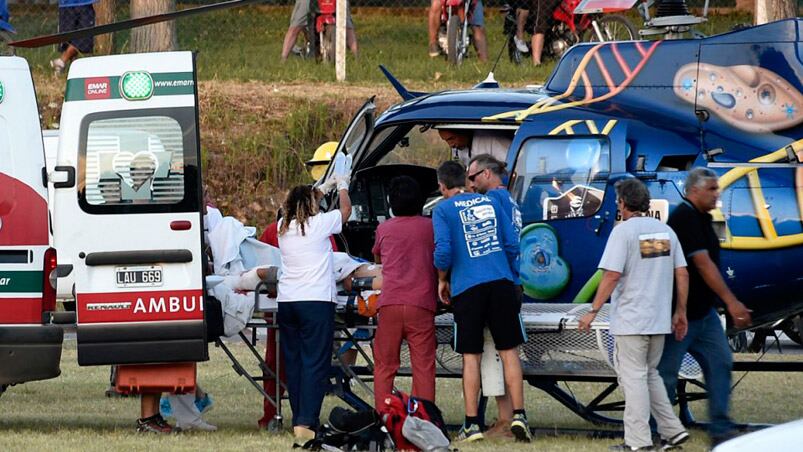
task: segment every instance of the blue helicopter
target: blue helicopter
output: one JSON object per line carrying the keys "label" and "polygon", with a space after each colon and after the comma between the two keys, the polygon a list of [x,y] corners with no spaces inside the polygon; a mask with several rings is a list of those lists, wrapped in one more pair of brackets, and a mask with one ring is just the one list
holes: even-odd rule
{"label": "blue helicopter", "polygon": [[721,203],[713,213],[722,249],[721,272],[737,297],[753,311],[754,326],[782,324],[792,339],[801,340],[795,317],[803,311],[803,176],[803,66],[800,55],[803,20],[791,19],[698,40],[611,42],[574,46],[560,61],[545,85],[503,90],[491,79],[471,89],[428,93],[410,92],[382,67],[403,100],[374,119],[376,106],[368,100],[347,130],[336,151],[352,156],[352,198],[355,214],[343,232],[350,253],[369,258],[374,228],[390,214],[385,196],[390,177],[404,173],[417,179],[435,202],[438,194],[434,167],[453,154],[440,137],[446,131],[475,137],[491,135],[507,146],[504,157],[511,172],[509,189],[521,208],[523,227],[521,238],[521,277],[527,301],[565,303],[590,303],[600,279],[597,265],[608,236],[619,219],[613,186],[620,178],[635,177],[645,181],[653,198],[649,214],[663,221],[682,198],[687,170],[702,165],[713,169],[719,176]]}

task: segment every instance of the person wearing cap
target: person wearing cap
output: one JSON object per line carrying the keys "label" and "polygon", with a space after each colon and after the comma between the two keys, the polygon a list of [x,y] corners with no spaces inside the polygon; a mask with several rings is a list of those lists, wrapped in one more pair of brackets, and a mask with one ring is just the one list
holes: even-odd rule
{"label": "person wearing cap", "polygon": [[330,141],[332,142],[327,142],[319,146],[315,151],[311,159],[306,162],[310,176],[316,181],[320,180],[323,177],[330,162],[337,149],[338,142]]}

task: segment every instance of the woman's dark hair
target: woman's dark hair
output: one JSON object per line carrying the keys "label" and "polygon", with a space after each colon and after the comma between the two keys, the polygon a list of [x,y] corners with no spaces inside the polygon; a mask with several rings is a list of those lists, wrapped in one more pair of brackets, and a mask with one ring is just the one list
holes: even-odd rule
{"label": "woman's dark hair", "polygon": [[284,216],[277,234],[282,235],[288,231],[291,222],[295,220],[301,232],[301,236],[305,235],[305,225],[310,217],[315,216],[318,212],[318,208],[312,187],[308,185],[300,185],[291,189],[288,194],[282,208]]}
{"label": "woman's dark hair", "polygon": [[464,187],[466,175],[464,166],[459,162],[453,160],[449,160],[442,163],[437,170],[437,177],[439,182],[443,183],[446,188],[450,189],[458,187]]}
{"label": "woman's dark hair", "polygon": [[392,179],[390,183],[389,196],[389,203],[395,216],[412,216],[419,215],[422,211],[424,202],[418,182],[410,176],[399,176]]}
{"label": "woman's dark hair", "polygon": [[646,186],[639,179],[631,178],[616,182],[615,187],[617,197],[622,200],[626,208],[632,212],[648,212],[650,203],[650,193]]}

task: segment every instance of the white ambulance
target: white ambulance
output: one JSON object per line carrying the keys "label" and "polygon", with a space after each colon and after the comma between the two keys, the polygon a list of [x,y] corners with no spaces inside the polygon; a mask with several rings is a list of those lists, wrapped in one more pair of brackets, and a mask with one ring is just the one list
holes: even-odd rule
{"label": "white ambulance", "polygon": [[82,58],[71,64],[63,105],[56,165],[50,179],[53,184],[55,243],[60,255],[59,274],[73,279],[77,318],[78,361],[80,365],[125,364],[207,360],[208,356],[203,306],[205,257],[202,251],[202,199],[195,62],[191,51]]}
{"label": "white ambulance", "polygon": [[48,324],[56,303],[55,288],[56,253],[49,243],[47,176],[41,131],[34,87],[27,61],[18,57],[0,57],[0,392],[9,385],[59,376],[63,329]]}

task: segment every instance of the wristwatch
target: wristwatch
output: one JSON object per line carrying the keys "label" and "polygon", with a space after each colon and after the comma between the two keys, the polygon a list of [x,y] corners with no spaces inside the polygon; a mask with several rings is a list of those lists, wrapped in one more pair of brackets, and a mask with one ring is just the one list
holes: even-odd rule
{"label": "wristwatch", "polygon": [[589,313],[593,313],[595,314],[599,312],[601,310],[599,309],[595,309],[593,308],[588,311]]}

